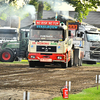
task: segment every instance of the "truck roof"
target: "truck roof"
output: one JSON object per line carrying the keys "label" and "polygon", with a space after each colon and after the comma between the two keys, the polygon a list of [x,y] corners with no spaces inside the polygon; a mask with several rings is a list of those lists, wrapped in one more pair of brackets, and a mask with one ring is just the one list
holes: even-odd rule
{"label": "truck roof", "polygon": [[0,27],[0,29],[12,29],[10,30],[14,29],[18,29],[19,28],[15,28],[7,27]]}
{"label": "truck roof", "polygon": [[97,27],[95,27],[91,25],[79,25],[79,31],[85,32],[83,31],[89,31],[98,32],[98,31]]}
{"label": "truck roof", "polygon": [[100,32],[98,31],[87,31],[85,32],[89,33],[93,34],[91,33],[95,34],[93,33],[98,34],[99,33],[100,35]]}

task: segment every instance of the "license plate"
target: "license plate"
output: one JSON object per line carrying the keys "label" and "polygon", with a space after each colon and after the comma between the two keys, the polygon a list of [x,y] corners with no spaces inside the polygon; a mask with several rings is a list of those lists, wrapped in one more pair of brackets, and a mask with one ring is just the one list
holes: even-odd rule
{"label": "license plate", "polygon": [[45,58],[41,58],[40,61],[41,62],[52,62],[52,59]]}

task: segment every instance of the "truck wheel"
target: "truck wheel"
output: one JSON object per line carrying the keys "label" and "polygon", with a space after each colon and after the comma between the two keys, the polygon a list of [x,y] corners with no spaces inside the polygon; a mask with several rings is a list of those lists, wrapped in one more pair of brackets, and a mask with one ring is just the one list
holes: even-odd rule
{"label": "truck wheel", "polygon": [[[61,67],[63,68],[67,68],[68,66],[68,61],[67,59],[65,63],[61,63]],[[68,60],[68,57],[67,58]]]}
{"label": "truck wheel", "polygon": [[68,67],[72,67],[72,61],[71,59],[68,63]]}
{"label": "truck wheel", "polygon": [[36,62],[35,65],[40,67],[44,67],[45,65],[45,63]]}
{"label": "truck wheel", "polygon": [[13,52],[7,49],[5,49],[1,51],[0,56],[1,60],[0,58],[1,62],[13,62],[14,60],[14,56]]}
{"label": "truck wheel", "polygon": [[29,66],[31,67],[35,67],[35,62],[31,61],[29,61]]}
{"label": "truck wheel", "polygon": [[67,58],[66,63],[61,63],[61,67],[63,68],[67,68],[68,66],[68,55],[67,53]]}
{"label": "truck wheel", "polygon": [[61,66],[63,68],[67,68],[68,67],[68,63],[62,63]]}

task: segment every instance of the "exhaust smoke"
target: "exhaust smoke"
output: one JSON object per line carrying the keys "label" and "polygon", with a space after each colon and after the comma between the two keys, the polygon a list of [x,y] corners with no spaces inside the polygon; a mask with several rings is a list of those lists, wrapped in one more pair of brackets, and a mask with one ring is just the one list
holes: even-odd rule
{"label": "exhaust smoke", "polygon": [[65,0],[38,0],[41,1],[46,2],[51,5],[51,7],[53,11],[58,13],[59,14],[65,15],[64,16],[67,20],[69,17],[69,11],[74,10],[74,8],[70,5],[69,4],[69,3],[63,1]]}

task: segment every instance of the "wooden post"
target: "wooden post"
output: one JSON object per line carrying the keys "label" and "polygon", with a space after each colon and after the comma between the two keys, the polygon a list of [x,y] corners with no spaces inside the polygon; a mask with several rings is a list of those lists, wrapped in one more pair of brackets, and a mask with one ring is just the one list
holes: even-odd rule
{"label": "wooden post", "polygon": [[57,21],[57,16],[58,16],[56,11],[55,21]]}
{"label": "wooden post", "polygon": [[20,40],[20,17],[18,17],[18,34],[19,32],[18,36],[18,40]]}
{"label": "wooden post", "polygon": [[97,89],[98,90],[99,79],[99,75],[96,75],[96,77]]}

